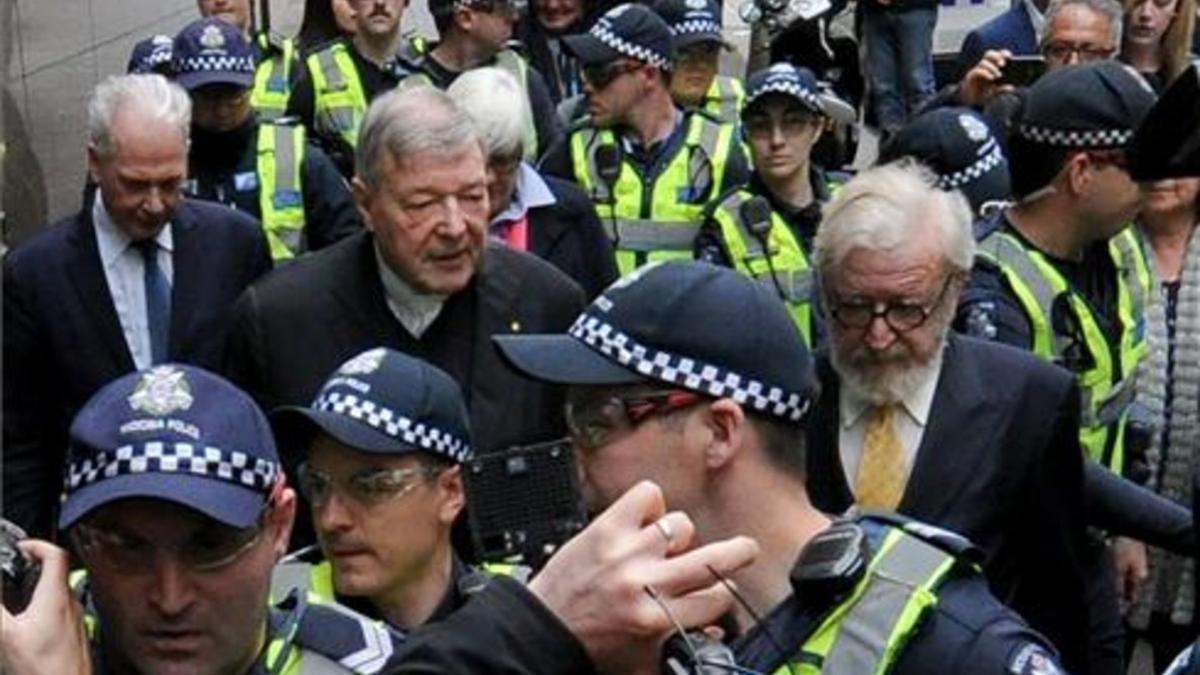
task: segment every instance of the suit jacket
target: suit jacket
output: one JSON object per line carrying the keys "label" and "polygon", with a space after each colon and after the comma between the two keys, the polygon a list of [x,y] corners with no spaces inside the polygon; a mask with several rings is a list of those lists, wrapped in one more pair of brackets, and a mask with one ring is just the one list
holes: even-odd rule
{"label": "suit jacket", "polygon": [[[1084,455],[1078,443],[1079,395],[1071,375],[1018,349],[952,334],[949,338],[928,421],[897,511],[905,516],[960,533],[978,545],[985,554],[984,570],[993,592],[1057,645],[1070,672],[1086,672],[1087,619],[1081,563],[1085,529],[1082,468]],[[832,513],[842,512],[854,503],[841,461],[839,449],[838,380],[826,358],[817,362],[823,391],[808,425],[808,489],[815,507]]]}
{"label": "suit jacket", "polygon": [[[387,306],[377,266],[372,235],[366,231],[291,263],[247,290],[236,306],[226,372],[230,379],[244,388],[267,410],[282,405],[308,405],[329,375],[344,361],[366,349],[382,345],[400,350],[399,330],[403,330]],[[522,378],[504,364],[490,342],[491,335],[518,332],[564,332],[583,307],[583,296],[578,287],[560,272],[534,256],[490,245],[472,283],[476,285],[475,326],[468,387],[464,385],[476,451],[484,452],[560,437],[566,433],[561,417],[562,393],[553,387]]]}
{"label": "suit jacket", "polygon": [[549,262],[569,276],[582,287],[587,298],[594,298],[619,276],[611,244],[603,229],[593,205],[585,192],[575,184],[558,178],[542,176],[557,200],[554,204],[530,209],[528,214],[530,235],[529,252]]}
{"label": "suit jacket", "polygon": [[[68,427],[76,412],[104,384],[135,369],[104,275],[88,198],[81,212],[52,226],[7,256],[3,265],[4,371],[4,509],[7,517],[42,537],[53,533],[52,517],[61,482]],[[170,359],[216,370],[222,364],[230,308],[247,285],[270,269],[269,251],[258,221],[227,207],[185,199],[172,218],[173,255],[172,311],[168,350]]]}
{"label": "suit jacket", "polygon": [[1015,55],[1032,55],[1038,53],[1038,40],[1024,1],[1017,0],[1011,8],[968,33],[961,46],[958,63],[960,77],[979,61],[986,50],[999,49],[1007,49]]}

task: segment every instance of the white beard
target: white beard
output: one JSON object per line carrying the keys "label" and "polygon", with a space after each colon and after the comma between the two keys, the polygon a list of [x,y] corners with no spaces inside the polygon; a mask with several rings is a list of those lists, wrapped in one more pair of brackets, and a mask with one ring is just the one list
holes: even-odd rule
{"label": "white beard", "polygon": [[830,335],[834,343],[829,351],[831,362],[839,377],[841,387],[854,396],[866,401],[875,406],[894,404],[913,399],[924,383],[934,376],[940,367],[941,353],[946,343],[948,325],[943,328],[938,347],[925,359],[908,356],[905,362],[898,363],[894,361],[882,364],[851,362],[836,345],[837,335]]}

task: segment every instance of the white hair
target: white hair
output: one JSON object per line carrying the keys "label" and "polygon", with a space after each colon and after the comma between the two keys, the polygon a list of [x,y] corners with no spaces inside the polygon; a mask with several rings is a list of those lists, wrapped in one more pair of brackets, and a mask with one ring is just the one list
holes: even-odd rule
{"label": "white hair", "polygon": [[[1073,5],[1082,6],[1110,20],[1110,35],[1114,46],[1118,48],[1122,45],[1124,11],[1122,5],[1116,0],[1051,0],[1045,12],[1044,25],[1049,29],[1059,14],[1066,8]],[[1044,41],[1047,36],[1042,36]]]}
{"label": "white hair", "polygon": [[111,158],[115,150],[112,134],[112,126],[118,112],[128,106],[134,106],[154,119],[164,121],[178,128],[185,143],[189,137],[192,107],[188,94],[178,85],[159,74],[128,74],[108,77],[97,86],[88,107],[88,125],[89,141],[97,156],[104,159]]}
{"label": "white hair", "polygon": [[485,67],[471,70],[459,76],[446,91],[471,118],[488,157],[513,157],[522,155],[524,151],[524,133],[531,115],[527,96],[513,75],[497,67]]}
{"label": "white hair", "polygon": [[392,90],[376,98],[369,107],[359,133],[356,156],[356,174],[367,185],[374,188],[383,181],[383,156],[386,151],[394,161],[400,162],[410,155],[434,150],[452,152],[470,143],[480,143],[470,118],[445,92],[426,85],[420,85]]}
{"label": "white hair", "polygon": [[972,226],[972,213],[966,198],[958,191],[944,191],[936,187],[936,176],[927,168],[912,160],[902,160],[864,171],[840,188],[833,200],[826,205],[814,242],[814,258],[823,277],[840,265],[849,252],[857,248],[875,251],[892,251],[911,240],[922,226],[938,228],[942,256],[955,270],[966,272],[973,266],[975,247]]}

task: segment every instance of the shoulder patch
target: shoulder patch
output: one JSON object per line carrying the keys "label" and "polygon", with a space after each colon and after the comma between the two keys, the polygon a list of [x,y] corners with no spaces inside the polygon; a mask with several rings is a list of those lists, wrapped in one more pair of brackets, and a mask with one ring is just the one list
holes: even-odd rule
{"label": "shoulder patch", "polygon": [[1034,643],[1026,643],[1016,650],[1009,662],[1007,672],[1013,675],[1061,675],[1065,672],[1060,668],[1052,654],[1042,646]]}

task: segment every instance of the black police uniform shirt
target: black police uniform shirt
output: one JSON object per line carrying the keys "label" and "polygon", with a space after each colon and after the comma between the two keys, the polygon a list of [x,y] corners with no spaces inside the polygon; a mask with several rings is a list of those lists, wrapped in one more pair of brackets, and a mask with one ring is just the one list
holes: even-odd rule
{"label": "black police uniform shirt", "polygon": [[[990,592],[982,574],[969,572],[954,572],[936,589],[937,603],[931,608],[914,634],[902,648],[889,675],[930,675],[970,673],[974,675],[1054,675],[1062,673],[1055,651],[1048,641],[1025,624],[1017,614],[1000,603]],[[768,614],[763,622],[732,642],[737,664],[742,668],[766,674],[777,673],[787,661],[796,663],[799,649],[838,603],[834,599],[816,607],[805,605],[793,594]],[[886,532],[877,522],[860,521],[869,542],[881,541]],[[781,647],[790,653],[781,654]]]}
{"label": "black police uniform shirt", "polygon": [[[539,152],[544,152],[562,140],[562,132],[554,103],[544,76],[530,64],[527,69],[526,86],[527,96],[537,138]],[[427,50],[425,54],[403,53],[387,64],[393,78],[399,82],[409,75],[420,73],[427,76],[436,88],[446,90],[461,73],[448,68],[430,56]],[[478,67],[495,65],[496,59],[494,58]],[[433,49],[437,43],[430,43],[427,49]]]}
{"label": "black police uniform shirt", "polygon": [[[962,294],[953,327],[960,332],[984,339],[1006,343],[1028,351],[1033,347],[1033,330],[1022,304],[1005,281],[999,267],[990,261],[977,259],[969,282]],[[1047,259],[1088,302],[1108,340],[1114,344],[1120,340],[1121,326],[1117,315],[1118,293],[1117,281],[1119,273],[1109,254],[1107,242],[1098,242],[1087,249],[1081,261],[1068,261],[1044,253]],[[1028,247],[1037,249],[1010,222],[1003,211],[997,211],[976,224],[976,237],[980,242],[997,229],[1012,235]],[[1081,364],[1072,370],[1083,369]]]}
{"label": "black police uniform shirt", "polygon": [[[705,111],[695,110],[683,111],[676,109],[676,125],[667,137],[647,147],[643,145],[629,134],[618,130],[622,160],[633,166],[644,185],[651,185],[667,168],[671,160],[684,144],[692,115],[708,115]],[[713,186],[689,185],[689,191],[695,203],[709,204],[718,196],[746,183],[750,177],[749,161],[740,144],[735,137],[730,144],[722,182],[713,190]],[[571,156],[570,141],[571,131],[561,141],[550,148],[542,159],[538,168],[544,174],[577,183]]]}
{"label": "black police uniform shirt", "polygon": [[[196,198],[222,203],[261,219],[260,193],[261,179],[257,172],[257,138],[259,123],[253,114],[243,125],[229,132],[215,132],[192,126],[189,156],[189,177],[184,190]],[[311,142],[307,145],[301,171],[301,184],[305,215],[305,233],[308,250],[318,250],[363,229],[360,216],[346,183],[328,156]]]}
{"label": "black police uniform shirt", "polygon": [[[343,176],[349,179],[354,174],[354,158],[353,149],[347,147],[341,138],[313,133],[315,116],[315,94],[311,75],[306,64],[302,64],[301,75],[294,85],[288,101],[287,116],[296,118],[309,130],[310,135],[333,160]],[[377,96],[395,87],[397,82],[392,74],[361,55],[348,38],[338,38],[311,50],[310,55],[339,42],[344,43],[363,88],[368,105]]]}

